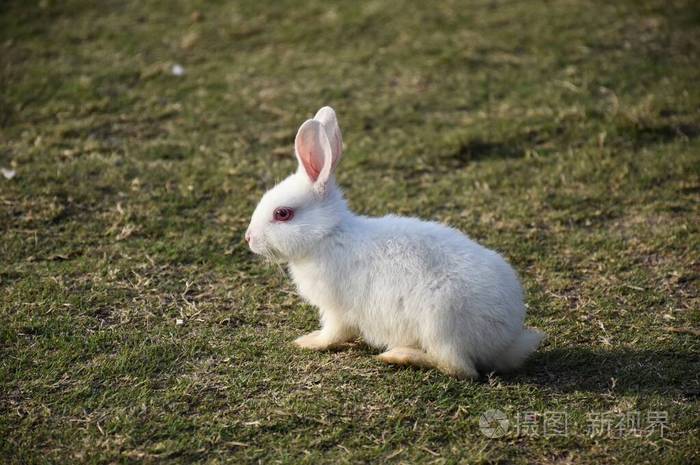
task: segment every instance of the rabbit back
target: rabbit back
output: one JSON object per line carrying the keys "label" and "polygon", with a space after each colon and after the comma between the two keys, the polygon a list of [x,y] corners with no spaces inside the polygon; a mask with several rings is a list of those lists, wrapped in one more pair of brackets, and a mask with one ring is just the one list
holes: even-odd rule
{"label": "rabbit back", "polygon": [[318,246],[314,254],[303,261],[290,264],[290,270],[301,295],[324,312],[331,312],[359,334],[370,345],[380,348],[403,346],[420,347],[429,352],[451,353],[453,357],[467,357],[477,365],[491,367],[497,364],[499,356],[515,341],[522,331],[525,312],[521,285],[512,267],[497,253],[478,244],[459,231],[440,224],[411,218],[389,216],[381,218],[351,217],[344,222]]}

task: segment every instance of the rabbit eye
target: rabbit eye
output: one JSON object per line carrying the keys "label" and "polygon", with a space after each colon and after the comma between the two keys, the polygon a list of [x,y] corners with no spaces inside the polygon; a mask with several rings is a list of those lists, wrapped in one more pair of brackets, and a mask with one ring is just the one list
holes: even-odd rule
{"label": "rabbit eye", "polygon": [[288,207],[279,207],[274,210],[273,215],[273,219],[276,221],[288,221],[292,219],[294,215],[294,210]]}

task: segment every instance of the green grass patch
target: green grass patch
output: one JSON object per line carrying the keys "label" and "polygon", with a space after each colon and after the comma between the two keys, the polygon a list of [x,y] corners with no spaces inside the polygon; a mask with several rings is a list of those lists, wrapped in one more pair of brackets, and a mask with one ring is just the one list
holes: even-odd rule
{"label": "green grass patch", "polygon": [[[328,2],[46,1],[0,3],[0,167],[17,171],[14,179],[0,179],[0,463],[361,463],[694,463],[700,459],[700,292],[700,86],[700,11],[695,2],[679,0],[603,1]],[[373,215],[399,213],[447,222],[507,256],[522,276],[529,309],[527,323],[548,332],[548,341],[520,372],[465,383],[431,371],[390,368],[372,359],[374,351],[360,344],[338,353],[306,353],[293,348],[290,341],[318,325],[314,310],[300,301],[284,271],[253,257],[241,239],[260,194],[295,168],[291,147],[297,126],[326,103],[337,109],[347,149],[338,177],[355,212]],[[638,412],[645,426],[656,411],[668,415],[664,435],[590,434],[591,421],[602,411],[614,418]],[[511,421],[507,436],[491,439],[480,432],[478,417],[488,409],[501,409]],[[544,421],[551,412],[566,413],[567,435],[544,434]],[[527,412],[536,412],[537,433],[515,429],[526,424]],[[185,68],[182,76],[172,75],[175,63]]]}

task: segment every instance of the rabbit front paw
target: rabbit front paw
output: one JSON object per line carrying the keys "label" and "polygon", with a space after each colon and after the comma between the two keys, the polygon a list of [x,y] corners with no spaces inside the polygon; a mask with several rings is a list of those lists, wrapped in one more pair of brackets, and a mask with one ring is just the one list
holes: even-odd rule
{"label": "rabbit front paw", "polygon": [[329,333],[322,330],[317,330],[297,338],[294,343],[298,348],[320,351],[342,348],[350,338],[331,335]]}
{"label": "rabbit front paw", "polygon": [[319,351],[328,349],[331,345],[331,344],[322,332],[321,330],[317,330],[302,336],[298,337],[294,342],[295,345],[301,348],[306,349],[315,350]]}

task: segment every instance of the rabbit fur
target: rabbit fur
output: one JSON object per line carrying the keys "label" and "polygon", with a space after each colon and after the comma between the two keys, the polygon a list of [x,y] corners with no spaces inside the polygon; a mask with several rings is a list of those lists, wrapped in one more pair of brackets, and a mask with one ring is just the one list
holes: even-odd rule
{"label": "rabbit fur", "polygon": [[350,210],[333,176],[343,151],[341,134],[333,108],[325,107],[300,127],[295,140],[295,151],[299,164],[298,170],[263,195],[252,216],[246,237],[252,251],[275,261],[286,262],[299,294],[320,311],[321,329],[296,339],[297,346],[318,350],[330,349],[359,336],[369,345],[387,351],[377,357],[388,363],[435,367],[448,374],[462,378],[476,378],[479,371],[508,371],[519,367],[541,342],[544,333],[523,326],[525,311],[522,288],[516,273],[501,255],[478,244],[459,231],[439,223],[391,215],[375,218],[356,215]]}

